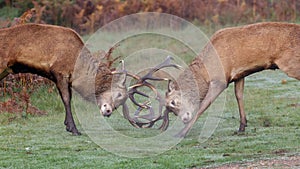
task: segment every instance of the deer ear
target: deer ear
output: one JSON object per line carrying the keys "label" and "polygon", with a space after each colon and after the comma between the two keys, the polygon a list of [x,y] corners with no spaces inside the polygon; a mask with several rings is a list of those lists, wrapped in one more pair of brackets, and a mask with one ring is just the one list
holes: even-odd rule
{"label": "deer ear", "polygon": [[127,74],[126,73],[124,60],[122,60],[120,61],[122,68],[122,72],[124,72],[120,74],[118,78],[119,78],[117,84],[119,85],[117,86],[124,87],[125,87],[126,79]]}
{"label": "deer ear", "polygon": [[125,87],[126,79],[127,75],[126,73],[122,73],[114,71],[112,73],[114,77],[113,78],[113,85],[116,87],[121,87],[121,88]]}
{"label": "deer ear", "polygon": [[121,74],[118,80],[118,85],[121,87],[125,87],[126,79],[126,73],[122,73],[124,74]]}
{"label": "deer ear", "polygon": [[177,89],[177,87],[176,82],[175,82],[171,80],[169,80],[168,85],[168,92],[171,92]]}

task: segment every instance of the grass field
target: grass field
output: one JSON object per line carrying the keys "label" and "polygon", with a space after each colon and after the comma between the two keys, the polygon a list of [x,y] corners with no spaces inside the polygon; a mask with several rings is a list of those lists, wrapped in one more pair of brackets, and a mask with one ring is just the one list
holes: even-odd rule
{"label": "grass field", "polygon": [[[131,158],[119,156],[104,150],[91,140],[77,121],[77,125],[83,136],[73,136],[69,133],[65,131],[64,120],[64,109],[57,92],[51,93],[47,93],[47,87],[41,87],[31,98],[33,104],[43,110],[47,111],[49,115],[41,116],[28,116],[25,118],[21,115],[6,113],[0,114],[0,168],[148,168],[187,168],[213,166],[224,164],[285,156],[300,155],[300,104],[299,81],[288,78],[279,71],[265,71],[246,78],[245,101],[248,120],[248,126],[244,134],[236,134],[239,124],[239,117],[236,102],[234,97],[232,85],[226,90],[226,102],[224,112],[217,116],[220,120],[218,127],[210,138],[206,141],[202,143],[198,143],[199,132],[204,118],[200,118],[199,122],[195,125],[187,137],[169,150],[159,155],[142,158]],[[128,134],[142,133],[146,137],[159,132],[154,129],[133,129],[127,121],[122,118],[120,114],[116,113],[109,119],[116,129],[122,130]],[[287,79],[286,85],[281,83],[282,79]]]}

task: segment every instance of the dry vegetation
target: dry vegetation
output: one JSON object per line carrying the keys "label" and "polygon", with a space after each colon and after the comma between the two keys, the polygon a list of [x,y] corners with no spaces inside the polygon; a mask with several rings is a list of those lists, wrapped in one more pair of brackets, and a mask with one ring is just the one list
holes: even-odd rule
{"label": "dry vegetation", "polygon": [[211,27],[221,27],[225,25],[235,25],[243,23],[252,23],[260,21],[286,21],[295,22],[298,18],[300,6],[300,0],[287,0],[283,1],[279,0],[184,0],[186,1],[178,0],[76,0],[72,1],[58,0],[54,1],[46,0],[37,0],[33,1],[27,0],[19,0],[11,2],[10,0],[0,0],[0,8],[6,9],[11,15],[7,18],[3,18],[0,26],[3,27],[10,25],[10,19],[17,16],[10,16],[14,14],[20,16],[22,13],[31,8],[35,8],[36,14],[32,21],[36,23],[47,23],[71,27],[81,34],[91,33],[108,22],[129,14],[140,12],[162,12],[172,14],[186,19],[196,24]]}
{"label": "dry vegetation", "polygon": [[[41,115],[48,114],[44,111],[40,110],[31,104],[30,100],[30,96],[38,87],[39,86],[47,84],[47,85],[52,83],[48,80],[36,75],[28,74],[20,74],[14,75],[10,74],[12,75],[8,75],[5,79],[1,81],[0,86],[0,96],[5,99],[3,99],[0,103],[0,113],[3,112],[17,113],[19,114],[26,113],[22,115],[32,114],[37,115]],[[53,92],[53,88],[49,87],[48,93]]]}

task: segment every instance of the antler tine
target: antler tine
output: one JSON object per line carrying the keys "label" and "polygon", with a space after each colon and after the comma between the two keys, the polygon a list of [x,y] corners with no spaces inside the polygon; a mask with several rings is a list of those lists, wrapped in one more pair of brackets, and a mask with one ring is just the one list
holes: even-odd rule
{"label": "antler tine", "polygon": [[[138,108],[135,113],[135,117],[133,118],[132,119],[129,115],[128,108],[126,105],[122,107],[126,107],[125,108],[125,109],[123,108],[123,114],[125,118],[129,121],[131,125],[138,128],[149,128],[153,126],[155,122],[156,121],[161,119],[162,118],[158,119],[155,119],[155,121],[147,122],[142,122],[138,120],[138,117],[137,117],[140,112],[140,110],[141,112],[143,108],[142,107],[138,107]],[[149,125],[147,126],[145,127],[145,125]]]}
{"label": "antler tine", "polygon": [[163,118],[163,122],[159,128],[161,131],[164,131],[168,128],[169,124],[169,115],[170,111],[167,109],[166,108],[162,117]]}
{"label": "antler tine", "polygon": [[136,75],[126,71],[127,76],[133,77],[134,79],[138,80],[142,79],[140,77]]}
{"label": "antler tine", "polygon": [[172,59],[173,60],[174,60],[173,57],[169,56],[168,55],[164,62],[161,63],[150,70],[146,75],[141,78],[143,82],[144,81],[149,79],[150,80],[162,81],[160,80],[169,80],[165,78],[159,78],[153,77],[153,74],[157,71],[163,68],[168,67],[173,67],[177,69],[179,69],[182,67],[179,65],[170,63]]}
{"label": "antler tine", "polygon": [[170,61],[174,59],[170,56],[168,56],[163,62],[151,69],[150,70],[147,74],[140,78],[141,77],[135,78],[139,81],[134,85],[129,87],[129,97],[134,104],[140,107],[149,108],[140,104],[135,101],[134,96],[134,94],[138,94],[143,96],[145,97],[149,97],[148,95],[144,93],[137,90],[137,88],[141,87],[142,86],[146,86],[150,88],[156,95],[156,99],[158,96],[158,92],[156,88],[150,83],[145,80],[153,80],[157,81],[168,80],[170,79],[163,78],[159,78],[153,77],[153,74],[157,71],[163,68],[168,67],[173,67],[178,69],[182,67],[176,64],[172,64]]}
{"label": "antler tine", "polygon": [[142,92],[137,90],[138,87],[145,86],[149,88],[155,93],[157,99],[158,93],[158,92],[155,87],[151,84],[149,83],[145,83],[139,82],[139,83],[128,88],[131,89],[128,92],[129,97],[132,102],[136,105],[140,107],[147,108],[149,108],[149,106],[142,104],[139,103],[135,100],[134,95],[137,94],[138,94],[145,97],[149,98],[150,97],[146,94]]}
{"label": "antler tine", "polygon": [[[159,114],[154,118],[153,119],[154,112],[151,106],[150,105],[148,109],[150,113],[148,115],[138,116],[138,115],[142,109],[143,108],[139,107],[135,114],[135,117],[141,118],[149,120],[149,122],[147,123],[141,123],[137,122],[138,124],[136,125],[142,126],[144,128],[150,128],[159,120],[163,119],[163,123],[162,124],[159,128],[160,129],[163,131],[168,127],[168,123],[169,119],[168,114],[169,113],[167,109],[164,111],[164,115],[162,117],[162,110],[164,106],[165,102],[164,98],[158,93],[156,100],[160,101],[159,102]],[[144,126],[147,125],[148,123],[148,126]]]}
{"label": "antler tine", "polygon": [[124,60],[120,60],[120,62],[122,66],[122,70],[120,71],[115,70],[110,73],[114,75],[117,74],[122,74],[126,73],[127,74],[126,70],[125,69],[125,65]]}
{"label": "antler tine", "polygon": [[[163,131],[164,129],[165,131],[168,126],[168,123],[169,119],[165,109],[163,117],[162,115],[162,111],[165,101],[163,97],[158,93],[157,94],[156,100],[160,101],[159,102],[159,114],[155,117],[154,118],[155,113],[151,105],[147,105],[151,102],[150,101],[143,103],[142,106],[139,106],[134,115],[135,115],[135,117],[133,121],[135,121],[135,123],[134,124],[130,123],[135,126],[139,126],[141,128],[150,128],[159,120],[163,119],[163,123],[162,124],[159,128],[160,129]],[[144,108],[145,106],[147,110],[148,108],[149,114],[141,116],[139,116],[139,114]],[[148,122],[141,122],[136,119],[141,118],[148,120],[150,121]]]}
{"label": "antler tine", "polygon": [[[157,116],[156,118],[152,119],[148,122],[141,122],[138,120],[137,119],[138,117],[143,118],[142,116],[138,116],[138,115],[143,108],[139,107],[136,111],[135,113],[134,124],[130,123],[135,126],[139,126],[139,128],[151,128],[155,123],[157,121],[163,118],[161,115]],[[153,111],[153,109],[151,110],[150,108],[149,111]],[[150,119],[146,118],[144,119],[148,119],[148,120]],[[144,126],[147,125],[149,126]]]}
{"label": "antler tine", "polygon": [[[130,124],[134,126],[134,127],[141,128],[145,125],[150,124],[145,122],[140,122],[137,118],[137,117],[132,118],[129,114],[129,110],[125,102],[123,105],[123,114],[124,118],[128,120],[130,123]],[[111,74],[126,74],[126,76],[130,76],[138,80],[139,81],[141,81],[141,78],[139,76],[129,73],[125,70],[125,67],[124,60],[121,60],[120,62],[122,66],[122,70],[121,71],[117,71],[117,70],[111,72]],[[146,104],[148,103],[145,103],[141,105],[138,103],[133,99],[133,101],[136,105],[140,106],[139,107],[135,114],[138,112],[139,113],[142,109],[150,107]],[[145,94],[141,92],[137,91],[135,92],[146,97],[150,97]],[[150,88],[155,88],[151,86]]]}
{"label": "antler tine", "polygon": [[125,65],[124,60],[120,60],[120,62],[122,65],[122,70],[125,71]]}

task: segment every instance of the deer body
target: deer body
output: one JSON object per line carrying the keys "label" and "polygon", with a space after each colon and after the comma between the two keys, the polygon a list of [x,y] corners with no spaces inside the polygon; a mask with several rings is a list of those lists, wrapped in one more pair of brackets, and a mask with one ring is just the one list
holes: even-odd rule
{"label": "deer body", "polygon": [[[99,107],[102,107],[104,103],[111,105],[111,98],[113,94],[110,89],[112,80],[111,71],[106,65],[98,62],[84,46],[84,44],[79,35],[71,29],[57,26],[34,24],[26,24],[15,26],[10,28],[0,29],[0,81],[10,73],[32,73],[37,74],[49,79],[55,83],[62,99],[66,112],[65,123],[67,131],[71,132],[75,135],[80,134],[77,129],[73,119],[70,102],[71,98],[71,87],[86,99],[91,100],[95,93],[97,96],[97,101]],[[88,80],[94,79],[88,83],[95,85],[95,91],[89,91],[87,86]],[[103,109],[102,114],[106,116],[110,115],[112,110]],[[118,104],[110,107],[114,108],[119,106],[119,102]],[[126,100],[127,96],[125,95],[121,100]],[[125,86],[122,90],[122,92],[126,92]]]}
{"label": "deer body", "polygon": [[[280,69],[289,76],[300,80],[300,25],[295,24],[266,22],[268,23],[261,23],[240,27],[223,29],[214,34],[210,42],[193,62],[190,67],[194,65],[201,67],[205,65],[207,71],[191,69],[197,81],[202,81],[199,89],[202,94],[201,102],[196,115],[192,118],[190,120],[183,130],[177,135],[181,137],[185,136],[195,122],[200,116],[216,98],[222,91],[226,89],[229,83],[234,82],[235,84],[235,93],[239,108],[240,116],[240,126],[239,131],[244,131],[246,124],[246,116],[244,110],[243,99],[244,77],[256,72],[268,69]],[[218,55],[223,71],[215,71],[214,61],[209,59],[214,49]],[[172,95],[176,89],[169,85],[169,91],[166,95],[166,107],[178,107],[178,105],[171,105]],[[183,98],[183,100],[190,100],[194,98],[188,96]],[[179,78],[178,83],[183,83]],[[179,105],[184,109],[185,105]]]}

